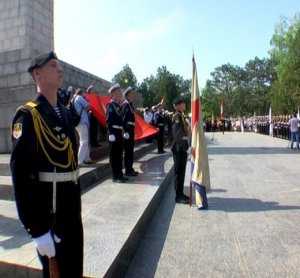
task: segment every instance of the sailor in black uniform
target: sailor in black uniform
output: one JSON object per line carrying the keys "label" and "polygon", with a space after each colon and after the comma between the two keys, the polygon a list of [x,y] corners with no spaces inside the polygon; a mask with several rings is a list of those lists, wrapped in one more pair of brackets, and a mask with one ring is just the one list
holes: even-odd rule
{"label": "sailor in black uniform", "polygon": [[129,138],[129,134],[126,131],[124,134],[123,118],[121,104],[123,100],[123,97],[120,85],[115,83],[109,90],[111,97],[111,102],[107,105],[106,120],[108,131],[108,137],[110,148],[110,163],[112,170],[112,176],[113,182],[118,182],[123,183],[127,181],[128,179],[124,177],[122,170],[123,156],[123,141],[125,138]]}
{"label": "sailor in black uniform", "polygon": [[35,243],[43,268],[43,277],[49,277],[49,270],[54,264],[61,277],[82,277],[83,267],[83,233],[81,215],[81,192],[78,180],[77,146],[75,132],[68,110],[57,101],[57,92],[63,81],[63,70],[54,52],[50,52],[39,56],[33,59],[28,70],[35,82],[38,94],[36,99],[27,103],[19,108],[14,117],[12,125],[12,151],[10,163],[16,203],[20,220]]}
{"label": "sailor in black uniform", "polygon": [[128,87],[123,93],[123,95],[125,99],[122,104],[122,110],[124,123],[124,134],[128,133],[128,139],[124,139],[124,157],[125,175],[128,176],[137,176],[138,172],[133,169],[134,152],[135,126],[135,118],[133,100],[134,102],[135,94],[134,90],[132,87]]}

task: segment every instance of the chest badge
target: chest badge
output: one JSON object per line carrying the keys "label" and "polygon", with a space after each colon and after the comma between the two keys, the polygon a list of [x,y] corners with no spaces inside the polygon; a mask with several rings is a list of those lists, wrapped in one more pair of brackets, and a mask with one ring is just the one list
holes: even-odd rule
{"label": "chest badge", "polygon": [[19,139],[22,135],[22,123],[16,123],[13,125],[13,129],[12,134],[15,139]]}

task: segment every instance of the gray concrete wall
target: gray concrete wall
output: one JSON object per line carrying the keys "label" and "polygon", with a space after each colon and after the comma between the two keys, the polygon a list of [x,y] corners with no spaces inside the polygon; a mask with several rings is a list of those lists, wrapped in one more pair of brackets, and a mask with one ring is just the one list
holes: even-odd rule
{"label": "gray concrete wall", "polygon": [[93,84],[94,86],[94,91],[96,91],[100,94],[107,94],[107,92],[110,86],[111,86],[111,82],[109,82],[105,80],[87,72],[80,69],[72,65],[65,62],[61,61],[64,71],[64,80],[63,87],[66,88],[70,85],[74,87],[75,88],[79,88],[86,89],[89,85]]}
{"label": "gray concrete wall", "polygon": [[[10,125],[14,114],[17,108],[28,101],[35,98],[36,94],[36,90],[30,76],[26,71],[25,73],[11,75],[11,77],[6,76],[3,80],[5,80],[5,87],[0,88],[0,153],[8,152],[11,148],[10,141]],[[94,89],[100,94],[106,94],[109,87],[110,87],[111,83],[107,81],[64,62],[61,61],[64,69],[64,82],[63,87],[66,88],[70,85],[75,88],[79,87],[85,89],[91,84],[94,84]],[[22,64],[22,61],[17,62]]]}
{"label": "gray concrete wall", "polygon": [[35,94],[33,83],[27,71],[28,66],[32,57],[43,52],[53,49],[53,0],[0,0],[0,152],[7,152],[10,148],[10,126],[13,115],[17,107],[29,99],[33,98]]}
{"label": "gray concrete wall", "polygon": [[[17,107],[34,98],[36,94],[35,87],[31,78],[27,71],[31,58],[41,53],[48,52],[54,48],[53,5],[54,0],[0,0],[0,153],[4,153],[9,151],[11,147],[10,142],[10,127],[13,116]],[[105,93],[110,85],[107,81],[79,69],[67,63],[62,62],[65,73],[65,78],[64,87],[71,85],[75,87],[87,88],[91,83],[95,84],[95,89]]]}

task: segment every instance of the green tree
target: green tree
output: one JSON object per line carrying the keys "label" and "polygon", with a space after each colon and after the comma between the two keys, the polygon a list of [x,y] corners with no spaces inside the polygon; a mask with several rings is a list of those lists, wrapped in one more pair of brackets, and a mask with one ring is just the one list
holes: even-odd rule
{"label": "green tree", "polygon": [[268,111],[270,104],[271,100],[270,98],[271,86],[276,79],[275,63],[274,60],[266,58],[260,59],[256,57],[248,62],[247,62],[245,66],[245,70],[247,78],[246,83],[247,96],[247,101],[249,108],[249,112],[260,114],[264,114]]}
{"label": "green tree", "polygon": [[139,86],[138,91],[142,96],[143,98],[143,103],[144,107],[150,107],[157,104],[161,100],[160,97],[156,92],[155,85],[156,81],[154,76],[152,75],[149,77],[145,78]]}
{"label": "green tree", "polygon": [[223,100],[224,106],[224,110],[225,116],[239,116],[257,114],[265,114],[268,110],[270,103],[270,90],[272,82],[275,80],[276,76],[273,60],[269,59],[260,59],[256,57],[252,60],[248,61],[244,67],[236,66],[230,64],[226,64],[216,68],[211,74],[211,79],[207,81],[206,85],[202,92],[203,98],[203,108],[205,116],[210,117],[212,113],[216,116],[220,116],[220,104]]}
{"label": "green tree", "polygon": [[216,116],[220,116],[220,104],[222,100],[224,104],[224,108],[225,116],[234,116],[241,115],[240,113],[245,110],[245,103],[244,99],[246,74],[244,69],[240,67],[229,64],[226,64],[216,68],[211,74],[211,79],[207,83],[204,89],[205,95],[209,91],[212,95],[210,98],[213,103],[214,104],[210,106],[212,110],[211,112],[209,108],[205,108],[207,114],[212,114],[212,113]]}
{"label": "green tree", "polygon": [[274,34],[271,41],[271,49],[270,53],[273,60],[275,61],[276,65],[277,80],[272,84],[271,97],[272,105],[278,113],[290,113],[296,110],[300,103],[300,13],[292,19],[282,18],[277,26],[276,26]]}
{"label": "green tree", "polygon": [[128,64],[126,64],[119,73],[118,73],[113,77],[112,82],[115,83],[119,83],[121,87],[126,88],[129,86],[131,86],[135,88],[137,87],[137,80],[132,70]]}
{"label": "green tree", "polygon": [[142,94],[144,102],[144,106],[148,106],[150,107],[159,103],[163,98],[165,106],[168,110],[173,110],[173,103],[176,98],[180,96],[184,97],[189,104],[190,100],[190,86],[191,81],[185,79],[179,75],[174,74],[169,71],[166,67],[167,66],[163,66],[158,68],[155,76],[151,76],[143,80],[139,87],[139,92]]}

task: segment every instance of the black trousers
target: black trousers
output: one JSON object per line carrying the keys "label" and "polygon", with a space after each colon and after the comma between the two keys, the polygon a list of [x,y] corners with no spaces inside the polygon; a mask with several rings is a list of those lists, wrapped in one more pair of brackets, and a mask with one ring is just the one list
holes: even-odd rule
{"label": "black trousers", "polygon": [[178,197],[183,194],[184,184],[185,175],[187,159],[187,152],[185,151],[180,150],[176,150],[176,146],[173,146],[172,150],[174,162],[175,185],[176,197]]}
{"label": "black trousers", "polygon": [[[69,226],[68,231],[65,232],[63,236],[61,236],[61,243],[55,243],[56,254],[56,258],[58,265],[60,276],[60,278],[67,278],[71,277],[78,278],[83,278],[83,230],[81,221],[75,224],[74,223],[66,224],[66,226]],[[50,278],[49,271],[49,260],[47,256],[42,256],[38,253],[41,262],[43,267],[43,278]]]}
{"label": "black trousers", "polygon": [[159,131],[157,137],[157,142],[158,152],[163,152],[164,150],[164,128],[159,128]]}
{"label": "black trousers", "polygon": [[130,134],[130,139],[126,140],[124,140],[124,160],[125,172],[128,173],[132,171],[133,170],[134,152],[134,134]]}
{"label": "black trousers", "polygon": [[98,144],[98,134],[99,124],[96,118],[92,115],[91,114],[90,121],[90,130],[89,128],[90,136],[90,142],[91,146],[96,147]]}
{"label": "black trousers", "polygon": [[112,175],[114,179],[121,178],[123,175],[122,169],[123,157],[123,140],[118,140],[114,142],[110,142],[110,163],[112,171]]}

